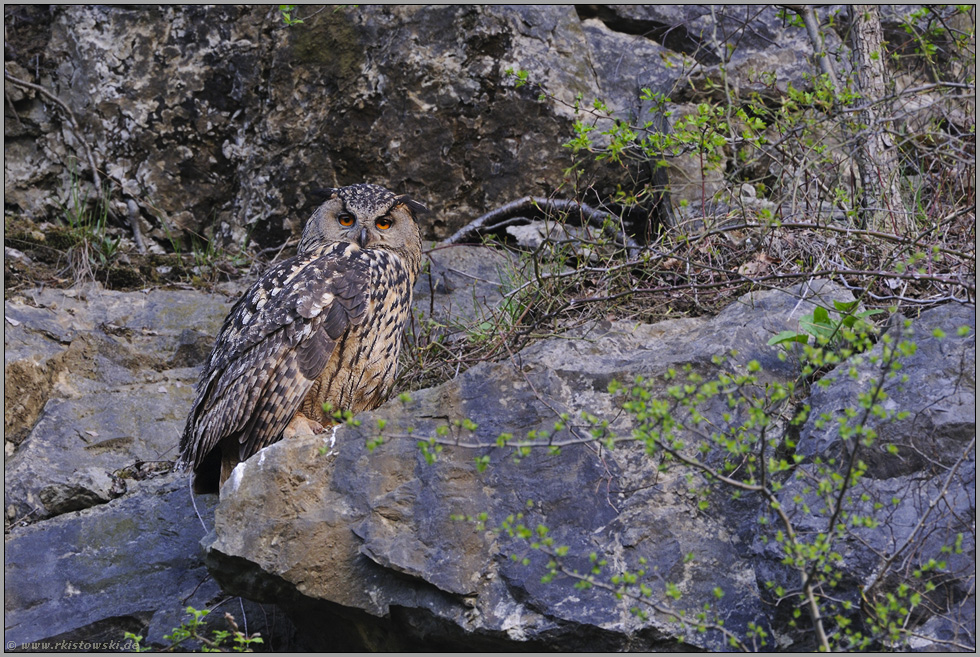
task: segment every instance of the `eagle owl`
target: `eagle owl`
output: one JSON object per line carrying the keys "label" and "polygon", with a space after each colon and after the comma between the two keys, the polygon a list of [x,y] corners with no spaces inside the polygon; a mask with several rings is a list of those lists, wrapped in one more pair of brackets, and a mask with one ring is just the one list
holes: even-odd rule
{"label": "eagle owl", "polygon": [[177,469],[193,466],[195,493],[216,492],[235,466],[268,445],[300,433],[316,433],[332,421],[322,406],[355,413],[375,408],[387,399],[393,386],[402,333],[410,317],[413,286],[421,267],[422,245],[416,215],[425,209],[420,203],[376,185],[358,184],[330,191],[330,197],[313,214],[306,224],[296,255],[272,267],[234,305],[221,328],[198,385],[198,391],[181,439]]}

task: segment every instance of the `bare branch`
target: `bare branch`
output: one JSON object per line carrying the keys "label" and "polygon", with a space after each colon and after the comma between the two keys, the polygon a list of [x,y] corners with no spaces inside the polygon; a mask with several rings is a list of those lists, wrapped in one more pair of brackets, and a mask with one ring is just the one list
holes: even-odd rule
{"label": "bare branch", "polygon": [[43,87],[38,85],[15,77],[4,69],[4,79],[18,86],[32,90],[47,98],[57,105],[65,114],[83,150],[93,178],[96,189],[101,191],[101,181],[94,157],[75,116],[72,110],[66,103]]}
{"label": "bare branch", "polygon": [[619,218],[606,211],[595,209],[583,203],[569,200],[527,196],[499,207],[475,219],[459,230],[446,240],[446,244],[454,244],[476,239],[479,234],[517,223],[515,216],[529,214],[533,215],[563,212],[573,216],[577,213],[583,225],[590,225],[606,232],[608,237],[615,239],[619,243],[631,249],[638,249],[639,245],[620,228],[618,232],[610,229],[609,220],[618,225]]}
{"label": "bare branch", "polygon": [[825,51],[822,37],[819,31],[819,25],[812,5],[781,5],[781,6],[798,14],[803,21],[821,70],[827,75],[832,84],[835,91],[840,90],[836,75],[830,60]]}

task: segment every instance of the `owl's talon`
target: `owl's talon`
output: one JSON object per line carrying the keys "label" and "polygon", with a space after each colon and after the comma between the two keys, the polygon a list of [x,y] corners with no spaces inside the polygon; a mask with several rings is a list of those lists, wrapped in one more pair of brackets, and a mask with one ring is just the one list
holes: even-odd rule
{"label": "owl's talon", "polygon": [[322,424],[314,420],[308,418],[301,414],[297,414],[289,423],[283,433],[283,439],[290,439],[296,436],[305,435],[317,435],[323,432],[324,428]]}

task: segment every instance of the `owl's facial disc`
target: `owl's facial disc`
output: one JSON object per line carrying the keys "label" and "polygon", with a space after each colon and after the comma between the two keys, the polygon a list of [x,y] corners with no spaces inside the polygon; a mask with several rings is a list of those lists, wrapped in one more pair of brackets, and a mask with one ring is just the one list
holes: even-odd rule
{"label": "owl's facial disc", "polygon": [[396,227],[405,219],[398,216],[403,209],[401,205],[396,205],[383,214],[359,215],[357,219],[357,224],[353,229],[352,240],[363,248],[370,248],[382,245],[390,245],[398,240]]}

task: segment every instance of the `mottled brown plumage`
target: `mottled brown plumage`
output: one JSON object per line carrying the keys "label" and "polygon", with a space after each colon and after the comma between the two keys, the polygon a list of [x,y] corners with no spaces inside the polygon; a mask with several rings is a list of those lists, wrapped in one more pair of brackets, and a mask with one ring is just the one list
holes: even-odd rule
{"label": "mottled brown plumage", "polygon": [[266,446],[297,433],[316,432],[332,421],[322,407],[358,412],[375,408],[388,399],[394,382],[401,335],[410,316],[413,286],[421,266],[421,238],[415,214],[424,208],[416,202],[375,185],[360,184],[333,190],[329,199],[315,211],[305,226],[297,255],[272,267],[237,301],[224,322],[200,380],[198,392],[181,439],[177,468],[194,467],[196,492],[216,492],[236,466]]}

